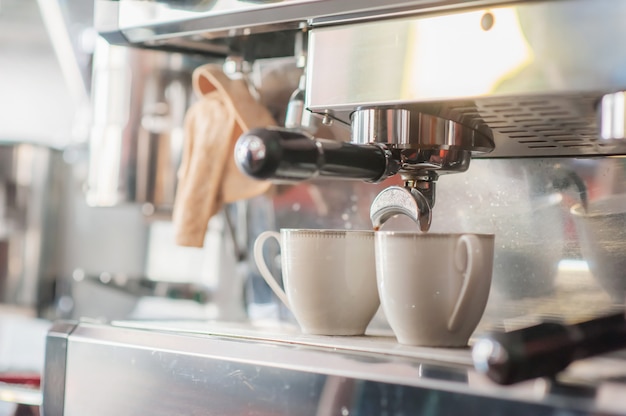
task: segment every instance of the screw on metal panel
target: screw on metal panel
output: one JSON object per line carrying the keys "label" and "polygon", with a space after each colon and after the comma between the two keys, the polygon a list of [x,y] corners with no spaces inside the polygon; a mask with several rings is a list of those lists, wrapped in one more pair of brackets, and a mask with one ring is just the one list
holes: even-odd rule
{"label": "screw on metal panel", "polygon": [[481,28],[485,31],[489,31],[493,26],[495,22],[495,19],[494,15],[490,12],[486,12],[481,18]]}

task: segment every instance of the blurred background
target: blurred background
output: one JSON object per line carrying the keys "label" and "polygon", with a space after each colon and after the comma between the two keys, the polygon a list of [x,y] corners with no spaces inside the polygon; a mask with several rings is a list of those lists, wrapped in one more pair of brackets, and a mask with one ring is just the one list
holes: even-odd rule
{"label": "blurred background", "polygon": [[[75,134],[74,128],[78,110],[87,103],[81,100],[87,99],[87,85],[83,79],[66,79],[54,49],[51,35],[48,31],[36,0],[19,1],[15,0],[3,0],[0,4],[0,43],[1,47],[0,62],[1,71],[0,84],[1,95],[0,102],[1,125],[0,134],[4,142],[29,142],[57,148],[62,148],[79,139]],[[91,18],[87,12],[83,25],[89,26]],[[78,62],[74,64],[78,68]]]}
{"label": "blurred background", "polygon": [[[104,210],[93,210],[88,207],[84,195],[87,174],[89,133],[92,119],[90,101],[92,58],[97,36],[93,29],[93,1],[1,0],[0,8],[0,399],[0,414],[12,414],[17,402],[36,402],[41,399],[27,388],[37,386],[43,363],[45,335],[51,320],[81,315],[99,318],[98,303],[91,311],[79,312],[74,292],[92,290],[87,280],[104,272],[122,271],[127,275],[141,276],[146,256],[145,242],[147,229],[139,206],[122,206]],[[111,293],[111,297],[102,299],[103,304],[115,303],[114,309],[124,314],[132,295]],[[71,282],[86,281],[78,290]],[[1,381],[13,382],[11,387]]]}
{"label": "blurred background", "polygon": [[[45,208],[43,202],[32,212],[33,199],[40,199],[48,187],[58,186],[62,181],[61,177],[52,180],[57,186],[47,180],[53,165],[63,166],[62,149],[82,140],[75,135],[76,117],[80,105],[76,100],[64,76],[37,1],[0,1],[0,207],[0,292],[2,299],[0,306],[0,374],[10,378],[16,376],[24,381],[26,387],[38,385],[37,375],[43,367],[43,348],[49,321],[38,318],[40,259],[39,253],[23,254],[26,247],[33,247],[37,253],[44,244],[39,236],[27,235],[27,229],[42,229]],[[27,389],[13,388],[7,383],[1,383],[9,399],[0,402],[0,414],[14,414],[18,402],[38,401],[37,396],[29,397]],[[46,205],[57,214],[59,197],[48,198]],[[48,245],[61,247],[65,241],[60,234],[62,227],[56,229],[57,242]],[[50,286],[60,269],[59,263],[50,276]],[[31,169],[36,159],[40,169]]]}

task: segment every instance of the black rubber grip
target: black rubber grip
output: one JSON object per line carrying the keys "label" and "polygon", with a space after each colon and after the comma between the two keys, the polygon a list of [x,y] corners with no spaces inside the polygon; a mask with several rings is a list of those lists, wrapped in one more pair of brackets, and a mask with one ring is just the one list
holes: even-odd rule
{"label": "black rubber grip", "polygon": [[239,137],[235,150],[235,159],[239,168],[249,176],[259,179],[274,179],[296,181],[320,177],[343,179],[357,179],[375,181],[381,178],[385,172],[387,161],[383,149],[374,145],[359,145],[332,140],[318,139],[294,130],[265,128],[267,129],[253,129]]}
{"label": "black rubber grip", "polygon": [[480,339],[474,344],[472,352],[475,368],[499,384],[511,384],[538,377],[551,377],[565,369],[572,361],[626,348],[626,324],[623,312],[572,325],[567,325],[554,322],[547,322],[515,331],[490,334]]}

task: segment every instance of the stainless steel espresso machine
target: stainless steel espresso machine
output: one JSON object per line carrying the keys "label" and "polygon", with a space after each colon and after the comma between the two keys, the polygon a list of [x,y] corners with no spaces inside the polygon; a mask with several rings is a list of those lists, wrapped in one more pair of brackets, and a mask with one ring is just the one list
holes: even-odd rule
{"label": "stainless steel espresso machine", "polygon": [[[393,227],[399,213],[422,231],[471,230],[497,234],[492,291],[487,309],[471,343],[476,344],[485,334],[539,327],[510,348],[523,360],[515,366],[533,369],[510,386],[503,386],[483,374],[470,350],[400,346],[385,330],[384,317],[363,337],[326,337],[300,334],[287,319],[243,322],[209,321],[101,321],[58,322],[48,334],[43,390],[45,415],[188,414],[360,415],[365,414],[626,414],[626,356],[619,350],[626,345],[624,259],[626,255],[626,57],[625,3],[606,0],[499,1],[369,0],[173,1],[95,0],[95,23],[100,36],[111,44],[188,55],[195,61],[218,62],[234,55],[250,63],[275,62],[292,57],[301,80],[286,103],[284,127],[254,129],[242,135],[233,154],[240,169],[252,176],[292,185],[279,185],[269,204],[272,209],[265,227],[352,228]],[[488,364],[502,367],[510,357],[493,341],[483,349]],[[533,370],[544,367],[564,367],[575,362],[557,375]],[[251,212],[258,214],[263,202],[251,201]]]}

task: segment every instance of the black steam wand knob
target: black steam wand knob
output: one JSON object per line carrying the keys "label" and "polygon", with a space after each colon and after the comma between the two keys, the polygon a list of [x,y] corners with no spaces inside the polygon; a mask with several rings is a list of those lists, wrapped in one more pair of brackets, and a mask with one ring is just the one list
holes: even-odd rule
{"label": "black steam wand knob", "polygon": [[626,323],[623,312],[571,325],[554,322],[546,322],[533,326],[509,332],[492,333],[477,340],[472,349],[473,362],[477,371],[485,374],[496,383],[507,385],[538,377],[551,377],[564,370],[572,361],[626,348]]}

